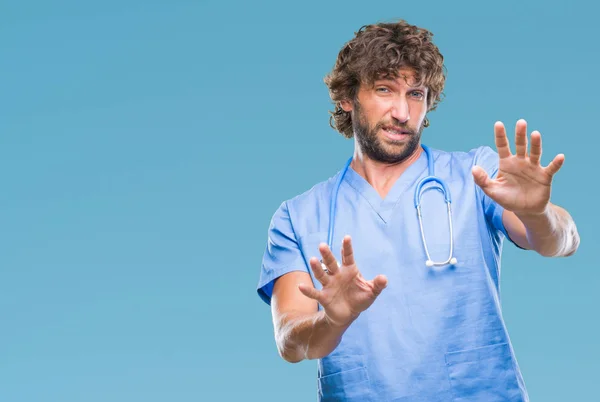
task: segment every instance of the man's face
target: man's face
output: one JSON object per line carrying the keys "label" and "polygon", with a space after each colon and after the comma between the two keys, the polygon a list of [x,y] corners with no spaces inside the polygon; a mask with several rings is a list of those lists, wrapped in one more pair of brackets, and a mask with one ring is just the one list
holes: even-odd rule
{"label": "man's face", "polygon": [[352,111],[352,118],[354,135],[363,153],[370,159],[386,163],[399,163],[411,155],[419,145],[425,116],[427,111],[427,88],[414,86],[413,71],[402,69],[398,78],[394,80],[388,79],[377,80],[372,87],[361,86],[357,96],[357,102],[353,103],[346,102],[341,105],[345,110]]}

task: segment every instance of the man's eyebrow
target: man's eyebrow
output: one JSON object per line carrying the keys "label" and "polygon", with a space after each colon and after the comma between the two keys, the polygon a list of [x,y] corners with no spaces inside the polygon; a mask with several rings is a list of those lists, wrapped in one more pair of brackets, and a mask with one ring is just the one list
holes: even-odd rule
{"label": "man's eyebrow", "polygon": [[[373,85],[390,84],[395,86],[399,86],[399,82],[397,80],[390,78],[381,78],[373,80]],[[409,89],[414,90],[424,90],[428,89],[426,85],[421,83],[422,84],[416,83],[412,84],[408,83],[406,80],[404,81]]]}
{"label": "man's eyebrow", "polygon": [[373,81],[373,84],[376,85],[387,84],[397,86],[400,84],[395,80],[391,78],[381,78]]}

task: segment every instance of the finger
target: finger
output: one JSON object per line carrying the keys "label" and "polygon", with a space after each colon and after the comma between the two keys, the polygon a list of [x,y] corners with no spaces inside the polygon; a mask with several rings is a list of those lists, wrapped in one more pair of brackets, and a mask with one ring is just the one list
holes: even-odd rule
{"label": "finger", "polygon": [[537,131],[533,131],[531,135],[531,140],[530,159],[531,163],[537,165],[540,163],[541,156],[542,152],[541,141],[541,134]]}
{"label": "finger", "polygon": [[488,174],[487,173],[482,167],[478,166],[473,166],[472,171],[472,173],[475,183],[485,191],[486,189],[490,187],[493,183],[492,179],[490,179]]}
{"label": "finger", "polygon": [[351,239],[352,238],[348,235],[343,238],[342,245],[342,264],[345,266],[349,266],[355,264],[355,260],[354,259]]}
{"label": "finger", "polygon": [[321,263],[316,257],[312,257],[309,262],[310,264],[311,269],[313,272],[315,277],[323,286],[327,285],[329,279],[329,275],[323,269]]}
{"label": "finger", "polygon": [[564,154],[559,154],[551,161],[549,165],[545,168],[546,172],[552,176],[556,174],[560,169],[562,166],[564,162],[565,157]]}
{"label": "finger", "polygon": [[320,303],[322,304],[321,299],[322,301],[322,296],[321,292],[316,289],[312,286],[307,285],[303,283],[299,283],[301,284],[298,284],[298,288],[302,294],[311,299],[315,300]]}
{"label": "finger", "polygon": [[515,134],[516,154],[518,157],[525,158],[527,151],[527,122],[523,119],[521,119],[516,122]]}
{"label": "finger", "polygon": [[387,286],[388,281],[386,276],[384,275],[379,275],[374,278],[372,282],[373,284],[373,291],[376,296],[378,296]]}
{"label": "finger", "polygon": [[339,268],[338,263],[330,249],[328,245],[324,243],[320,243],[319,250],[322,256],[322,261],[329,271],[330,274],[332,275],[339,272]]}
{"label": "finger", "polygon": [[505,158],[511,156],[511,152],[509,144],[504,126],[502,122],[496,122],[494,126],[495,138],[495,144],[500,158]]}

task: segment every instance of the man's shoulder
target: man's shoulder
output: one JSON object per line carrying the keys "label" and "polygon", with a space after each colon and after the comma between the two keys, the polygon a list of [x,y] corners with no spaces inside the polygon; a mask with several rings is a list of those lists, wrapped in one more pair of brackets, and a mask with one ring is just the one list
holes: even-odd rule
{"label": "man's shoulder", "polygon": [[489,145],[481,145],[464,151],[456,150],[451,151],[436,149],[431,150],[437,164],[445,164],[454,165],[454,167],[461,166],[469,170],[473,165],[479,165],[487,170],[497,165],[498,159],[498,154]]}
{"label": "man's shoulder", "polygon": [[453,159],[460,160],[469,160],[473,161],[479,158],[489,156],[497,156],[497,153],[490,146],[486,145],[479,145],[481,146],[474,147],[467,150],[444,150],[435,148],[434,150],[432,147],[432,152],[436,157]]}
{"label": "man's shoulder", "polygon": [[281,202],[279,206],[273,214],[270,226],[270,230],[281,231],[292,233],[297,238],[301,238],[307,233],[321,230],[319,217],[329,213],[330,202],[332,193],[338,178],[341,172],[337,172],[334,176],[316,183],[306,190],[296,195]]}
{"label": "man's shoulder", "polygon": [[309,188],[290,198],[284,201],[288,208],[298,211],[306,210],[307,208],[311,209],[320,204],[329,200],[337,180],[341,172],[338,172],[330,177],[314,184]]}
{"label": "man's shoulder", "polygon": [[314,208],[315,205],[329,199],[336,183],[341,174],[341,170],[336,172],[331,176],[301,190],[292,197],[284,198],[283,199],[280,204],[278,210],[285,210],[287,214],[289,209],[297,211],[304,210],[308,207]]}

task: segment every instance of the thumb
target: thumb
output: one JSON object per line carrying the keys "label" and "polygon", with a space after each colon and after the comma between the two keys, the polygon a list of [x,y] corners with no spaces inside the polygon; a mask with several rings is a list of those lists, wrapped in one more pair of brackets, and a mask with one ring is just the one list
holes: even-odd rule
{"label": "thumb", "polygon": [[485,190],[490,186],[491,182],[491,180],[485,170],[479,166],[473,166],[472,171],[472,173],[475,183],[484,190]]}
{"label": "thumb", "polygon": [[373,290],[376,296],[378,296],[387,286],[388,281],[386,276],[384,275],[377,275],[373,280]]}
{"label": "thumb", "polygon": [[309,286],[303,283],[299,283],[298,288],[303,295],[318,302],[322,304],[322,293],[311,286]]}

